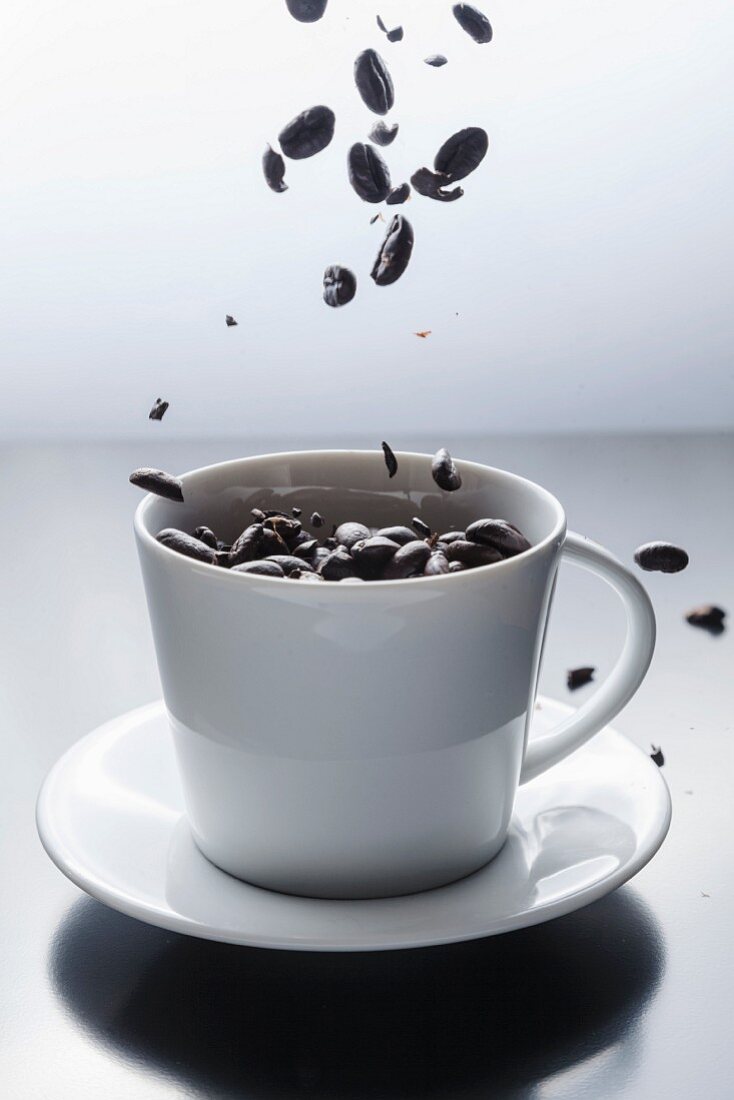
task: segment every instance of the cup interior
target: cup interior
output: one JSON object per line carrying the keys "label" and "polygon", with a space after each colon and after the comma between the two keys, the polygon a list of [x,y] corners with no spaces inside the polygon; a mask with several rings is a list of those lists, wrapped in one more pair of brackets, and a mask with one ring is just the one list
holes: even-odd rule
{"label": "cup interior", "polygon": [[191,532],[202,523],[212,528],[221,539],[231,543],[252,520],[251,508],[301,509],[303,526],[310,531],[310,515],[317,510],[327,522],[316,534],[324,537],[331,533],[332,525],[354,520],[370,526],[407,525],[416,514],[436,531],[461,530],[474,520],[487,517],[500,518],[516,525],[534,546],[559,535],[566,521],[560,504],[547,490],[517,475],[471,462],[456,460],[463,482],[461,489],[451,493],[440,490],[431,476],[431,456],[397,452],[398,473],[390,480],[381,451],[310,451],[258,456],[239,459],[196,470],[183,476],[185,503],[179,503],[148,495],[140,505],[135,519],[139,530],[153,537],[167,526]]}

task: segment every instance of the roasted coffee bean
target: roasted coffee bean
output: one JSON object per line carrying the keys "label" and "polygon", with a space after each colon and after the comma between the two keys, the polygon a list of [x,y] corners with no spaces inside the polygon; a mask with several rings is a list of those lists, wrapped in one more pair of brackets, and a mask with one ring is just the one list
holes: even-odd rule
{"label": "roasted coffee bean", "polygon": [[268,560],[256,560],[243,563],[232,567],[231,572],[244,573],[275,577],[284,577],[284,573],[282,569],[276,562]]}
{"label": "roasted coffee bean", "polygon": [[192,536],[213,549],[219,549],[218,541],[213,531],[208,526],[199,526],[195,528]]}
{"label": "roasted coffee bean", "polygon": [[310,519],[310,524],[315,528],[320,528],[324,526],[325,522],[324,518],[317,512],[313,512]]}
{"label": "roasted coffee bean", "polygon": [[434,54],[424,59],[424,63],[432,67],[442,67],[448,63],[448,59],[442,54]]}
{"label": "roasted coffee bean", "polygon": [[129,480],[132,484],[153,494],[175,501],[180,502],[184,501],[182,482],[179,478],[160,470],[149,468],[141,468],[136,470],[130,475]]}
{"label": "roasted coffee bean", "polygon": [[414,243],[414,233],[411,225],[404,216],[397,214],[392,220],[388,228],[386,235],[372,269],[371,276],[378,286],[390,285],[399,279],[406,269],[410,259]]}
{"label": "roasted coffee bean", "polygon": [[317,572],[323,563],[330,555],[332,551],[328,548],[319,546],[313,552],[308,561]]}
{"label": "roasted coffee bean", "polygon": [[258,508],[254,508],[251,510],[251,514],[257,522],[262,523],[267,518],[265,512]]}
{"label": "roasted coffee bean", "polygon": [[254,523],[247,527],[238,537],[232,545],[230,552],[230,565],[235,566],[258,558],[263,556],[264,529],[261,523]]}
{"label": "roasted coffee bean", "polygon": [[149,419],[152,420],[161,421],[170,404],[166,401],[164,401],[160,398],[157,398],[149,413]]}
{"label": "roasted coffee bean", "polygon": [[160,531],[156,536],[156,540],[165,546],[181,554],[196,560],[211,564],[215,562],[216,552],[206,544],[180,530],[168,528]]}
{"label": "roasted coffee bean", "polygon": [[445,544],[449,544],[452,542],[459,540],[465,541],[467,539],[467,535],[464,531],[452,530],[439,535],[439,542]]}
{"label": "roasted coffee bean", "polygon": [[300,22],[305,23],[310,23],[318,21],[323,15],[327,6],[328,0],[286,0],[287,9],[293,17]]}
{"label": "roasted coffee bean", "polygon": [[323,284],[323,298],[327,305],[334,307],[339,307],[350,302],[355,296],[357,284],[356,278],[352,271],[339,265],[331,265],[324,271]]}
{"label": "roasted coffee bean", "polygon": [[415,531],[423,538],[430,538],[432,534],[431,528],[419,517],[413,517],[411,524]]}
{"label": "roasted coffee bean", "polygon": [[264,509],[263,514],[265,518],[269,518],[280,517],[289,518],[288,514],[286,511],[278,509]]}
{"label": "roasted coffee bean", "polygon": [[489,43],[492,39],[492,28],[488,19],[481,11],[466,3],[458,3],[453,6],[453,13],[462,28],[479,44]]}
{"label": "roasted coffee bean", "polygon": [[288,185],[284,182],[285,168],[285,163],[283,157],[268,144],[262,158],[263,171],[267,183],[270,189],[277,193],[282,193],[288,189]]}
{"label": "roasted coffee bean", "polygon": [[394,89],[391,77],[384,61],[374,49],[368,49],[360,53],[356,59],[354,67],[354,77],[358,92],[366,106],[375,113],[382,116],[386,115],[394,105]]}
{"label": "roasted coffee bean", "polygon": [[289,575],[293,570],[308,571],[312,571],[312,566],[300,558],[293,555],[270,555],[264,560],[272,561],[279,565],[285,575]]}
{"label": "roasted coffee bean", "polygon": [[214,564],[228,569],[230,567],[229,554],[229,550],[221,550],[217,549],[214,553],[215,560]]}
{"label": "roasted coffee bean", "polygon": [[431,550],[424,540],[414,540],[399,547],[387,564],[383,574],[384,579],[389,580],[406,579],[422,575],[425,569],[426,564],[431,554]]}
{"label": "roasted coffee bean", "polygon": [[263,527],[260,557],[267,557],[280,554],[288,554],[289,548],[287,543],[276,530],[267,527]]}
{"label": "roasted coffee bean", "polygon": [[234,317],[230,315],[226,315],[225,321],[227,327],[237,327],[238,323],[234,318]]}
{"label": "roasted coffee bean", "polygon": [[426,564],[424,571],[425,575],[430,576],[447,574],[449,571],[449,561],[445,553],[441,549],[436,549],[431,554]]}
{"label": "roasted coffee bean", "polygon": [[489,140],[486,131],[478,127],[468,127],[452,135],[440,148],[434,159],[434,168],[436,172],[445,176],[452,182],[465,178],[478,167],[488,151]]}
{"label": "roasted coffee bean", "polygon": [[404,182],[390,191],[385,201],[387,205],[393,205],[402,204],[407,201],[411,193],[411,189],[409,184]]}
{"label": "roasted coffee bean", "polygon": [[398,463],[393,451],[387,442],[383,441],[381,445],[384,454],[384,458],[387,469],[388,470],[389,478],[393,478],[398,470]]}
{"label": "roasted coffee bean", "polygon": [[334,112],[326,106],[318,105],[303,111],[286,125],[279,135],[279,143],[284,154],[291,159],[303,159],[313,156],[328,146],[334,136],[335,120]]}
{"label": "roasted coffee bean", "polygon": [[287,542],[299,535],[302,529],[301,522],[295,518],[282,515],[275,515],[266,519],[264,525],[265,529],[269,529],[278,533],[279,536]]}
{"label": "roasted coffee bean", "polygon": [[292,517],[299,518],[302,514],[302,509],[294,506],[291,510]]}
{"label": "roasted coffee bean", "polygon": [[348,174],[351,185],[360,198],[369,203],[378,203],[384,201],[391,189],[391,183],[389,170],[384,160],[374,146],[364,143],[355,143],[350,149],[348,155]]}
{"label": "roasted coffee bean", "polygon": [[493,519],[480,519],[469,525],[466,531],[466,538],[471,541],[494,547],[506,557],[510,557],[529,549],[531,544],[518,530],[503,520]]}
{"label": "roasted coffee bean", "polygon": [[709,604],[710,605],[703,605],[688,612],[685,617],[687,622],[692,625],[708,630],[712,634],[717,635],[722,633],[725,629],[724,620],[726,616],[726,612],[718,606]]}
{"label": "roasted coffee bean", "polygon": [[415,540],[415,534],[410,528],[403,526],[394,526],[390,527],[377,529],[376,535],[392,540],[400,545],[404,545],[407,543]]}
{"label": "roasted coffee bean", "polygon": [[348,550],[345,547],[341,546],[336,548],[320,566],[319,571],[325,580],[340,580],[346,577],[354,576],[356,568],[354,560]]}
{"label": "roasted coffee bean", "polygon": [[399,548],[399,544],[383,536],[376,535],[368,537],[353,544],[351,551],[352,556],[359,567],[365,566],[370,570],[379,570],[386,564]]}
{"label": "roasted coffee bean", "polygon": [[389,126],[380,119],[373,126],[369,134],[370,140],[376,144],[383,147],[390,145],[394,140],[397,135],[400,126],[396,123]]}
{"label": "roasted coffee bean", "polygon": [[443,490],[449,492],[458,490],[462,484],[461,476],[451,456],[446,448],[441,448],[434,456],[432,462],[432,476],[436,484]]}
{"label": "roasted coffee bean", "polygon": [[570,690],[576,690],[592,681],[596,669],[592,666],[581,666],[567,671],[567,685]]}
{"label": "roasted coffee bean", "polygon": [[651,745],[650,759],[659,767],[664,766],[665,760],[662,750],[659,746]]}
{"label": "roasted coffee bean", "polygon": [[423,196],[442,202],[450,202],[461,198],[464,194],[463,190],[459,185],[450,191],[445,190],[445,185],[451,182],[449,178],[439,173],[433,172],[429,169],[424,167],[414,173],[411,178],[411,183],[415,190]]}
{"label": "roasted coffee bean", "polygon": [[318,541],[314,538],[308,538],[302,542],[299,542],[293,549],[293,555],[301,559],[310,559],[315,553],[318,547]]}
{"label": "roasted coffee bean", "polygon": [[364,525],[357,522],[344,522],[336,529],[334,537],[339,544],[349,549],[357,542],[370,537],[370,530]]}
{"label": "roasted coffee bean", "polygon": [[469,568],[464,562],[458,561],[451,561],[449,564],[449,571],[450,573],[454,572],[465,571]]}
{"label": "roasted coffee bean", "polygon": [[469,541],[457,540],[445,545],[445,552],[450,561],[460,561],[471,568],[494,564],[502,560],[502,555],[492,547],[485,546]]}
{"label": "roasted coffee bean", "polygon": [[664,542],[650,542],[639,547],[634,554],[634,560],[644,571],[659,571],[665,573],[676,573],[686,568],[689,562],[689,556],[685,550],[672,544]]}

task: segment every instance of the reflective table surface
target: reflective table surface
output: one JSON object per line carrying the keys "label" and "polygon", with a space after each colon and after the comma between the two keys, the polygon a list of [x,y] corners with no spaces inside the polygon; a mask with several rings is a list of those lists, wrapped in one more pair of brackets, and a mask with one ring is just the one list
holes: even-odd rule
{"label": "reflective table surface", "polygon": [[[0,500],[5,531],[0,549],[4,627],[0,639],[0,839],[3,867],[0,949],[0,1093],[10,1098],[163,1097],[478,1098],[730,1097],[732,1070],[734,868],[732,630],[716,637],[686,625],[681,616],[693,605],[713,601],[734,612],[731,548],[734,534],[734,440],[719,436],[400,439],[395,447],[432,451],[443,442],[456,454],[511,469],[541,482],[564,502],[571,527],[603,543],[625,561],[642,541],[667,537],[687,547],[692,563],[682,575],[645,577],[658,616],[659,642],[651,673],[614,725],[641,746],[662,745],[674,819],[663,849],[630,884],[587,908],[536,928],[469,943],[413,951],[344,955],[265,951],[201,941],[147,926],[84,897],[48,861],[35,834],[34,803],[44,772],[73,741],[110,717],[158,697],[159,687],[130,522],[139,495],[126,483],[129,470],[144,463],[179,471],[240,454],[242,442],[169,443],[151,433],[151,443],[21,446],[0,448]],[[579,702],[593,686],[571,695],[564,686],[567,667],[595,664],[602,680],[621,644],[624,624],[613,594],[580,570],[562,569],[540,686],[547,695]],[[250,452],[310,446],[308,439],[257,439],[245,444]],[[333,445],[373,446],[374,440],[333,438]]]}

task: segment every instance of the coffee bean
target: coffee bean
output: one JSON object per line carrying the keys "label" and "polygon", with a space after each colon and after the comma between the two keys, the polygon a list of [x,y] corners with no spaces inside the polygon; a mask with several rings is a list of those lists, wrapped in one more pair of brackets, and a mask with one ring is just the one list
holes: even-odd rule
{"label": "coffee bean", "polygon": [[659,571],[665,573],[676,573],[686,568],[689,562],[689,557],[685,550],[672,544],[664,542],[650,542],[639,547],[634,554],[634,560],[644,571]]}
{"label": "coffee bean", "polygon": [[290,551],[288,545],[278,532],[268,527],[263,527],[261,547],[259,557],[266,557],[281,554],[286,554]]}
{"label": "coffee bean", "polygon": [[[323,546],[330,550],[336,549],[338,545],[337,539],[331,536],[324,539]],[[334,526],[334,531],[336,528]]]}
{"label": "coffee bean", "polygon": [[320,528],[324,526],[325,522],[324,518],[317,512],[313,512],[310,519],[310,524],[315,528]]}
{"label": "coffee bean", "polygon": [[302,514],[302,509],[294,506],[291,510],[292,517],[299,518]]}
{"label": "coffee bean", "polygon": [[451,456],[446,448],[441,448],[434,456],[432,462],[432,475],[435,482],[442,490],[449,492],[458,490],[462,484],[461,476]]}
{"label": "coffee bean", "polygon": [[238,323],[234,318],[234,317],[230,315],[226,315],[225,321],[227,327],[237,327]]}
{"label": "coffee bean", "polygon": [[380,119],[373,126],[369,134],[370,140],[376,144],[383,147],[390,145],[394,140],[397,135],[400,126],[396,123],[389,126]]}
{"label": "coffee bean", "polygon": [[318,21],[324,15],[328,0],[286,0],[287,9],[293,17],[300,22],[305,23],[310,23]]}
{"label": "coffee bean", "polygon": [[264,529],[261,523],[255,523],[247,527],[234,542],[230,551],[230,565],[235,566],[261,557],[263,552],[264,536]]}
{"label": "coffee bean", "polygon": [[264,175],[267,183],[271,190],[277,193],[282,193],[288,189],[288,185],[284,182],[285,168],[285,163],[281,154],[276,151],[268,144],[262,158],[262,163]]}
{"label": "coffee bean", "polygon": [[439,542],[445,544],[449,544],[452,542],[459,540],[465,541],[467,538],[465,531],[451,530],[439,536]]}
{"label": "coffee bean", "polygon": [[724,620],[726,616],[726,612],[721,608],[715,605],[707,604],[709,605],[703,605],[688,612],[685,617],[688,623],[706,630],[713,635],[718,635],[724,632],[725,628]]}
{"label": "coffee bean", "polygon": [[398,468],[398,463],[393,451],[387,442],[384,441],[380,444],[384,453],[384,458],[387,469],[388,470],[389,478],[393,478],[397,472]]}
{"label": "coffee bean", "polygon": [[391,185],[389,170],[385,162],[375,147],[365,143],[355,143],[350,149],[348,155],[348,174],[351,185],[360,198],[369,203],[378,203],[384,201],[390,191]]}
{"label": "coffee bean", "polygon": [[440,575],[449,573],[449,561],[445,553],[442,550],[438,549],[432,552],[425,566],[424,574],[428,576]]}
{"label": "coffee bean", "polygon": [[156,540],[166,547],[190,558],[210,564],[214,563],[216,559],[216,552],[206,544],[180,530],[168,528],[160,531],[156,536]]}
{"label": "coffee bean", "polygon": [[352,545],[351,551],[352,556],[360,569],[364,566],[369,570],[379,570],[386,564],[399,548],[399,544],[383,536],[376,535],[360,540]]}
{"label": "coffee bean", "polygon": [[246,562],[232,567],[231,571],[237,573],[244,573],[275,577],[284,577],[284,573],[282,569],[276,562],[268,560],[257,560]]}
{"label": "coffee bean", "polygon": [[402,526],[393,526],[391,527],[381,528],[376,531],[377,536],[384,537],[402,545],[415,540],[415,534],[410,528]]}
{"label": "coffee bean", "polygon": [[409,183],[404,183],[392,189],[389,193],[385,201],[387,205],[393,205],[402,204],[408,200],[411,193],[411,189]]}
{"label": "coffee bean", "polygon": [[318,105],[303,111],[286,125],[279,135],[279,143],[284,154],[291,159],[303,159],[313,156],[328,146],[334,136],[335,120],[334,112],[326,106]]}
{"label": "coffee bean", "polygon": [[374,49],[368,49],[359,54],[354,64],[354,77],[358,92],[366,106],[376,114],[384,116],[394,107],[394,89],[391,77],[384,61]]}
{"label": "coffee bean", "polygon": [[262,514],[266,518],[280,517],[289,518],[288,514],[286,511],[279,509],[264,509]]}
{"label": "coffee bean", "polygon": [[464,194],[463,190],[459,185],[450,191],[444,189],[446,184],[451,182],[448,176],[433,172],[429,169],[424,167],[415,172],[411,177],[411,183],[415,190],[423,196],[442,202],[450,202],[461,198]]}
{"label": "coffee bean", "polygon": [[336,542],[349,549],[357,542],[370,537],[369,529],[363,524],[356,522],[344,522],[336,529],[335,534]]}
{"label": "coffee bean", "polygon": [[530,543],[516,528],[504,521],[495,519],[480,519],[468,526],[466,533],[466,538],[471,541],[494,547],[505,557],[510,557],[520,553],[530,548]]}
{"label": "coffee bean", "polygon": [[456,560],[449,563],[449,572],[451,573],[455,572],[466,571],[469,567],[463,562]]}
{"label": "coffee bean", "polygon": [[431,528],[419,517],[413,517],[411,524],[414,529],[421,537],[430,538],[432,534]]}
{"label": "coffee bean", "polygon": [[197,526],[193,533],[193,537],[204,543],[212,549],[219,549],[217,537],[212,530],[206,526]]}
{"label": "coffee bean", "polygon": [[405,217],[399,214],[392,219],[371,272],[371,277],[378,286],[389,285],[397,281],[407,268],[412,252],[414,241],[414,235],[412,227]]}
{"label": "coffee bean", "polygon": [[299,542],[293,549],[293,555],[301,559],[310,559],[318,547],[318,541],[314,538],[306,538],[303,542]]}
{"label": "coffee bean", "polygon": [[313,552],[308,561],[317,572],[323,564],[328,558],[332,551],[325,547],[317,547]]}
{"label": "coffee bean", "polygon": [[567,685],[570,690],[576,690],[592,681],[596,669],[592,666],[581,666],[567,671]]}
{"label": "coffee bean", "polygon": [[445,176],[452,182],[463,179],[476,169],[484,158],[488,150],[489,140],[485,130],[478,127],[468,127],[452,135],[440,148],[434,159],[434,168],[436,172]]}
{"label": "coffee bean", "polygon": [[254,508],[251,510],[251,514],[258,523],[263,523],[266,518],[265,512],[258,508]]}
{"label": "coffee bean", "polygon": [[141,468],[136,470],[130,475],[129,480],[132,484],[153,494],[175,501],[180,502],[184,501],[182,482],[179,478],[160,470],[149,468]]}
{"label": "coffee bean", "polygon": [[340,580],[345,577],[350,577],[354,575],[355,571],[355,563],[351,555],[345,547],[341,546],[336,548],[320,566],[319,571],[325,580]]}
{"label": "coffee bean", "polygon": [[492,28],[488,19],[481,11],[466,3],[458,3],[453,6],[453,13],[462,28],[479,44],[489,43],[492,39]]}
{"label": "coffee bean", "polygon": [[651,745],[652,752],[649,754],[652,761],[659,767],[664,766],[665,760],[662,750],[659,746]]}
{"label": "coffee bean", "polygon": [[313,571],[312,566],[300,558],[292,555],[282,554],[284,555],[269,555],[265,560],[272,561],[279,565],[286,577],[291,574],[293,570],[298,570],[304,572]]}
{"label": "coffee bean", "polygon": [[157,398],[149,413],[149,419],[152,420],[161,421],[170,404],[166,401],[164,401],[160,398]]}
{"label": "coffee bean", "polygon": [[302,526],[299,520],[288,516],[278,515],[266,519],[264,525],[265,531],[270,530],[276,532],[284,541],[288,543],[295,539],[301,532]]}
{"label": "coffee bean", "polygon": [[424,63],[430,66],[438,68],[447,64],[448,60],[443,54],[434,54],[424,59]]}
{"label": "coffee bean", "polygon": [[339,265],[332,265],[326,268],[323,278],[323,299],[330,307],[339,307],[349,303],[355,296],[357,283],[355,275],[348,269]]}
{"label": "coffee bean", "polygon": [[502,556],[495,548],[468,541],[457,540],[445,545],[445,552],[450,561],[460,561],[471,568],[494,564],[502,560]]}
{"label": "coffee bean", "polygon": [[398,579],[406,579],[422,575],[425,569],[426,564],[431,554],[431,550],[425,541],[419,540],[414,540],[399,547],[387,564],[383,576],[385,580]]}

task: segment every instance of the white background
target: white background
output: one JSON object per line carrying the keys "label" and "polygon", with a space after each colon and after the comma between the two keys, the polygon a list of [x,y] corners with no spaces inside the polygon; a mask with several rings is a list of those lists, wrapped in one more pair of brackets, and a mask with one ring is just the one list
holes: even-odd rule
{"label": "white background", "polygon": [[[484,6],[496,30],[493,43],[479,47],[455,24],[449,0],[330,0],[325,19],[311,26],[294,22],[281,0],[127,0],[122,6],[83,0],[6,0],[0,33],[0,313],[0,436],[119,436],[311,433],[323,445],[353,429],[400,443],[400,432],[498,432],[726,427],[732,423],[731,315],[732,221],[732,7],[726,0],[495,0]],[[487,128],[491,151],[457,204],[437,204],[416,195],[404,209],[417,232],[413,262],[393,288],[375,288],[368,273],[384,229],[346,183],[345,153],[375,122],[353,89],[352,60],[366,45],[378,48],[394,75],[399,138],[386,154],[396,184],[431,159],[444,138],[467,124]],[[268,191],[259,168],[262,149],[299,110],[316,103],[330,104],[338,118],[330,149],[308,161],[287,163],[288,193]],[[360,282],[354,303],[332,311],[320,301],[322,269],[333,261],[352,266]],[[405,39],[390,45],[374,24],[378,9],[387,23],[403,22]],[[172,402],[163,424],[149,424],[146,413],[156,395]],[[437,70],[421,63],[432,52],[445,52],[450,64]],[[226,312],[236,315],[240,327],[225,328]]]}

